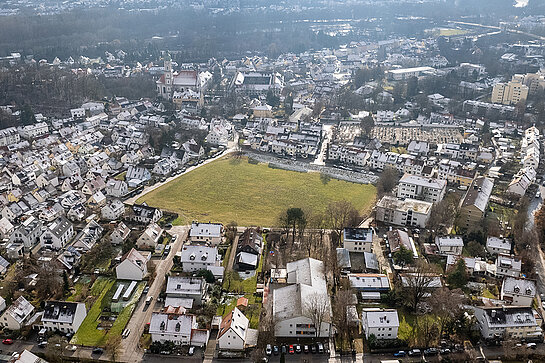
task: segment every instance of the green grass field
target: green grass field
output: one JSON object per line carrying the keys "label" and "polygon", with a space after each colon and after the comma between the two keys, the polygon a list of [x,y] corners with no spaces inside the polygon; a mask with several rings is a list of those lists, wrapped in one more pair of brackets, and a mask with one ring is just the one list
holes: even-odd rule
{"label": "green grass field", "polygon": [[346,199],[362,212],[369,210],[375,200],[376,188],[369,184],[365,185],[336,180],[322,181],[318,173],[302,173],[270,168],[265,164],[250,164],[247,159],[235,159],[231,157],[225,157],[197,169],[149,193],[136,202],[145,202],[152,206],[175,212],[180,215],[176,223],[187,224],[194,220],[228,223],[235,220],[239,225],[249,226],[253,225],[270,226],[274,225],[280,213],[290,207],[309,208],[316,211],[323,211],[329,202]]}

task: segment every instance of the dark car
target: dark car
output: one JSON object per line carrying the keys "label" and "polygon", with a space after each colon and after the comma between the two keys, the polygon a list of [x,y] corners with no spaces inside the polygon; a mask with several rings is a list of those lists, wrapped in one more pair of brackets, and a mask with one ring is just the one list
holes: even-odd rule
{"label": "dark car", "polygon": [[447,355],[451,353],[451,350],[448,348],[443,348],[445,349],[441,349],[440,352],[441,355]]}
{"label": "dark car", "polygon": [[99,347],[95,347],[94,349],[93,347],[92,354],[101,354],[103,353],[103,349]]}
{"label": "dark car", "polygon": [[406,352],[404,351],[399,351],[395,353],[394,352],[394,357],[404,357],[406,356]]}
{"label": "dark car", "polygon": [[316,345],[312,344],[311,347],[311,353],[314,354],[318,351],[317,350]]}
{"label": "dark car", "polygon": [[300,353],[302,352],[301,345],[297,344],[296,346],[295,344],[295,351],[296,353]]}
{"label": "dark car", "polygon": [[437,355],[439,352],[437,348],[429,348],[423,351],[425,356],[430,356]]}
{"label": "dark car", "polygon": [[276,346],[273,346],[273,353],[274,355],[278,355],[279,354],[279,350],[278,346],[274,345]]}
{"label": "dark car", "polygon": [[281,348],[282,354],[286,354],[287,352],[287,347],[284,345],[283,344]]}

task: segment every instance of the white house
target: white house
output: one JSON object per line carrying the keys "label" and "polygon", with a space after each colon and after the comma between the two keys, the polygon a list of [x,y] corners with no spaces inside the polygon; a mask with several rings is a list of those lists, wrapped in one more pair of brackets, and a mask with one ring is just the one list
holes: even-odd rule
{"label": "white house", "polygon": [[220,350],[228,350],[239,351],[243,350],[249,346],[255,345],[257,341],[257,332],[253,329],[249,329],[249,320],[236,306],[234,310],[224,317],[220,325],[217,338]]}
{"label": "white house", "polygon": [[141,281],[147,274],[147,265],[148,259],[139,252],[133,248],[123,256],[121,261],[117,267],[116,265],[116,277],[117,279]]}
{"label": "white house", "polygon": [[118,198],[122,197],[128,193],[128,186],[126,182],[125,181],[112,179],[106,183],[105,192],[107,196]]}
{"label": "white house", "polygon": [[218,223],[205,223],[193,222],[190,231],[189,235],[189,239],[191,243],[206,243],[211,245],[216,246],[221,243],[222,239],[223,229],[223,225]]}
{"label": "white house", "polygon": [[461,255],[463,248],[464,244],[463,240],[461,236],[454,236],[450,235],[448,236],[441,236],[443,237],[437,236],[435,239],[435,243],[438,249],[439,254],[444,255]]}
{"label": "white house", "polygon": [[509,239],[496,237],[491,236],[487,238],[486,247],[487,251],[492,254],[505,254],[509,255],[511,251],[511,242]]}
{"label": "white house", "polygon": [[51,223],[43,233],[40,237],[40,243],[42,248],[46,248],[55,250],[59,250],[65,246],[72,238],[74,234],[73,224],[63,216],[61,216]]}
{"label": "white house", "polygon": [[149,329],[149,333],[151,334],[152,342],[159,342],[164,343],[168,341],[172,342],[177,345],[205,346],[208,341],[209,331],[205,329],[198,329],[198,324],[195,315],[185,313],[185,308],[181,307],[176,308],[168,307],[164,312],[156,312],[152,313]]}
{"label": "white house", "polygon": [[[198,245],[187,245],[182,248],[180,255],[180,261],[184,272],[193,272],[201,270],[209,270],[214,272],[214,267],[219,267],[220,265],[219,255],[216,247],[210,247]],[[222,268],[220,272],[224,272]],[[221,273],[220,277],[224,275]]]}
{"label": "white house", "polygon": [[[207,282],[201,277],[168,276],[166,291],[167,297],[164,305],[175,306],[183,306],[189,308],[194,304],[201,305],[203,300],[206,296]],[[184,304],[189,304],[189,306],[185,306]]]}
{"label": "white house", "polygon": [[371,252],[372,248],[373,238],[373,230],[369,228],[344,228],[343,235],[343,247],[350,252]]}
{"label": "white house", "polygon": [[503,254],[499,254],[496,260],[496,276],[502,276],[519,277],[521,272],[522,263],[520,259],[514,256]]}
{"label": "white house", "polygon": [[85,318],[87,314],[85,303],[70,302],[62,301],[46,301],[42,319],[43,327],[51,331],[59,331],[65,333],[75,333],[78,329]]}
{"label": "white house", "polygon": [[21,295],[0,317],[0,326],[4,327],[10,330],[18,330],[22,328],[28,324],[31,318],[34,311],[34,306],[29,302]]}
{"label": "white house", "polygon": [[525,307],[506,306],[502,307],[493,307],[475,308],[475,316],[479,324],[482,337],[486,339],[509,339],[542,341],[543,337],[543,333],[539,323],[536,318],[537,316],[541,320],[537,312],[530,307]]}
{"label": "white house", "polygon": [[42,229],[43,225],[41,220],[32,216],[28,218],[16,228],[9,238],[10,243],[23,244],[25,248],[29,249],[38,243],[40,237],[42,233]]}
{"label": "white house", "polygon": [[[323,262],[310,258],[300,260],[288,263],[286,267],[287,271],[287,280],[288,286],[275,289],[273,292],[273,306],[272,311],[275,324],[275,336],[280,337],[328,337],[330,333],[331,323],[331,307],[325,279]],[[313,307],[311,305],[323,305],[327,311],[320,326],[316,327],[312,320],[308,317],[307,310]]]}
{"label": "white house", "polygon": [[101,208],[101,216],[103,220],[112,221],[117,220],[124,215],[125,211],[125,205],[118,199],[114,199]]}
{"label": "white house", "polygon": [[396,339],[398,334],[399,322],[397,310],[393,309],[369,308],[367,309],[363,309],[362,314],[362,325],[366,338],[369,338],[372,334],[379,340]]}
{"label": "white house", "polygon": [[117,245],[121,244],[129,237],[131,229],[122,222],[120,222],[110,235],[110,242],[115,245]]}
{"label": "white house", "polygon": [[155,223],[151,223],[137,240],[136,244],[139,249],[154,248],[160,241],[162,237],[163,229]]}
{"label": "white house", "polygon": [[502,285],[501,294],[501,299],[505,301],[514,306],[526,306],[530,307],[536,294],[536,285],[535,281],[531,280],[510,277],[506,276],[503,281]]}

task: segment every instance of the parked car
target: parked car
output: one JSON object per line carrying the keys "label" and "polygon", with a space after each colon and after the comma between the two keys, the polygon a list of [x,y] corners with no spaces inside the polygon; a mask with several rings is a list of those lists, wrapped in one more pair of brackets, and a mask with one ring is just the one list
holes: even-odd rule
{"label": "parked car", "polygon": [[443,348],[445,349],[441,349],[440,352],[441,355],[447,355],[451,353],[451,350],[448,348]]}
{"label": "parked car", "polygon": [[130,334],[130,329],[125,329],[122,334],[122,338],[124,339],[128,337]]}
{"label": "parked car", "polygon": [[284,345],[283,344],[281,348],[282,354],[286,354],[287,352],[287,347]]}
{"label": "parked car", "polygon": [[394,357],[404,357],[406,356],[406,352],[404,351],[399,351],[395,353],[394,352]]}
{"label": "parked car", "polygon": [[292,346],[291,344],[289,347],[289,354],[293,354],[295,353],[294,348],[293,344]]}
{"label": "parked car", "polygon": [[537,344],[535,343],[527,343],[527,348],[534,349],[538,348],[537,347]]}
{"label": "parked car", "polygon": [[38,347],[41,348],[46,348],[48,343],[46,342],[48,341],[43,341],[39,343],[38,342]]}
{"label": "parked car", "polygon": [[6,345],[10,345],[13,344],[13,340],[11,339],[5,339],[1,342]]}
{"label": "parked car", "polygon": [[423,351],[425,356],[430,356],[437,355],[439,352],[437,348],[429,348]]}
{"label": "parked car", "polygon": [[146,295],[149,291],[149,286],[146,286],[143,291],[143,295]]}
{"label": "parked car", "polygon": [[273,346],[273,353],[275,356],[279,354],[279,350],[278,346],[274,345],[276,346]]}
{"label": "parked car", "polygon": [[265,349],[266,355],[270,356],[271,354],[272,356],[272,348],[270,344],[269,343],[266,347],[266,351]]}
{"label": "parked car", "polygon": [[422,353],[421,352],[419,349],[413,349],[409,351],[408,354],[411,357],[421,356]]}
{"label": "parked car", "polygon": [[317,348],[315,344],[312,344],[311,347],[311,353],[314,354],[317,352]]}
{"label": "parked car", "polygon": [[324,348],[322,343],[317,343],[317,347],[318,353],[323,354],[324,352]]}
{"label": "parked car", "polygon": [[194,353],[195,348],[196,347],[190,346],[188,351],[188,355],[192,356]]}
{"label": "parked car", "polygon": [[309,347],[308,345],[304,345],[303,349],[304,353],[309,353]]}
{"label": "parked car", "polygon": [[99,347],[95,347],[94,349],[93,347],[92,354],[101,354],[103,353],[103,349]]}
{"label": "parked car", "polygon": [[75,345],[67,345],[65,349],[69,351],[72,351],[73,352],[77,350],[77,346]]}
{"label": "parked car", "polygon": [[295,352],[299,354],[300,353],[302,352],[301,345],[297,344],[296,346],[295,344]]}

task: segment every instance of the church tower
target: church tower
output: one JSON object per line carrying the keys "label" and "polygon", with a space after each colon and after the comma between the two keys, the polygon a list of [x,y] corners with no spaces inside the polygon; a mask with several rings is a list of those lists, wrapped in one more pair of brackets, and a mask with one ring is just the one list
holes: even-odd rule
{"label": "church tower", "polygon": [[173,80],[172,62],[171,57],[169,53],[167,53],[164,60],[164,71],[165,79],[166,91],[164,95],[162,96],[165,97],[170,98],[172,94]]}

